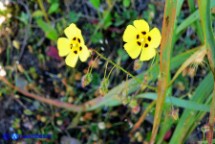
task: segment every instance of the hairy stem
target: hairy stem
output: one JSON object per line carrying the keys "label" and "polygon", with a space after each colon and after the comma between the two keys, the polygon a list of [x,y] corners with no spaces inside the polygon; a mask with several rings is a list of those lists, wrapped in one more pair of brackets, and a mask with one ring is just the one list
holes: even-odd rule
{"label": "hairy stem", "polygon": [[170,65],[172,48],[173,42],[174,28],[176,16],[176,14],[177,0],[167,0],[165,4],[165,9],[163,21],[162,32],[161,52],[160,59],[160,74],[158,82],[158,98],[156,102],[156,109],[154,119],[152,134],[151,136],[150,143],[151,144],[155,143],[155,141],[160,123],[161,119],[164,102],[168,91],[168,86],[170,74]]}

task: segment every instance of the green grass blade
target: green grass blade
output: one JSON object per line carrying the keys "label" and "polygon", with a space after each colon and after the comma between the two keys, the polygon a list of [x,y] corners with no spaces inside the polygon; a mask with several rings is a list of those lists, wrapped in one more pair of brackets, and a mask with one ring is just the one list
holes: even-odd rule
{"label": "green grass blade", "polygon": [[[210,107],[207,105],[202,104],[188,100],[184,100],[179,98],[173,97],[167,97],[165,101],[165,103],[172,104],[172,105],[187,109],[198,111],[210,112],[208,111],[210,111]],[[157,94],[153,93],[149,94],[151,93],[146,93],[148,94],[142,94],[135,96],[138,98],[144,98],[154,100],[158,99],[157,98]]]}
{"label": "green grass blade", "polygon": [[[171,139],[170,144],[180,143],[184,143],[193,124],[196,120],[196,116],[197,112],[193,111],[195,110],[186,109],[181,116],[176,128]],[[213,80],[212,73],[209,73],[202,81],[197,88],[193,96],[191,97],[191,101],[198,103],[204,103],[209,97],[213,89]]]}
{"label": "green grass blade", "polygon": [[[194,12],[184,20],[183,21],[176,29],[176,35],[178,35],[183,31],[189,26],[191,25],[196,21],[200,19],[199,12],[197,9],[195,12]],[[215,1],[213,0],[210,1],[212,2],[210,8],[211,8],[215,7]]]}
{"label": "green grass blade", "polygon": [[[213,72],[213,78],[215,84],[215,44],[215,43],[212,26],[211,16],[211,12],[210,8],[211,4],[210,1],[204,1],[198,0],[200,17],[202,29],[203,29],[204,38],[204,42],[206,46],[207,50],[207,54],[212,74]],[[215,111],[215,85],[214,86],[212,96],[211,108],[210,112],[209,123],[208,142],[208,143],[212,143],[212,140],[214,132],[214,127],[215,121],[214,123]]]}
{"label": "green grass blade", "polygon": [[171,90],[168,86],[170,77],[170,64],[172,51],[175,39],[174,35],[175,31],[174,29],[176,17],[176,10],[178,6],[178,0],[167,0],[165,3],[165,9],[163,21],[162,30],[161,52],[160,57],[160,70],[158,82],[158,98],[156,102],[156,107],[153,125],[152,133],[150,141],[151,144],[155,143],[157,134],[159,128],[163,110],[165,98],[169,93],[170,95]]}

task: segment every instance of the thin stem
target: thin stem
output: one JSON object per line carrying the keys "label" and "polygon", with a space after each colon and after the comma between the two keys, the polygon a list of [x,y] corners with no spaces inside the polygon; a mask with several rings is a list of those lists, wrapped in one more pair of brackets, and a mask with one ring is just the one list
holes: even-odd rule
{"label": "thin stem", "polygon": [[107,77],[109,79],[110,76],[115,67],[116,66],[113,66],[109,73]]}
{"label": "thin stem", "polygon": [[139,82],[142,83],[142,82],[129,72],[120,66],[115,63],[111,60],[107,58],[101,54],[97,51],[93,49],[94,52],[101,58],[110,63],[114,66],[119,69],[125,73]]}
{"label": "thin stem", "polygon": [[48,22],[49,22],[48,16],[45,9],[43,4],[41,0],[37,0],[40,8],[41,9],[47,23]]}
{"label": "thin stem", "polygon": [[[111,60],[107,58],[94,49],[91,51],[94,51],[98,56],[111,64],[115,67],[119,69],[125,73],[129,76],[134,79],[139,83],[142,84],[142,83],[143,82],[138,79],[133,75],[129,72],[117,64],[115,63]],[[152,90],[156,90],[156,88],[151,86],[147,85],[147,89],[148,88]]]}
{"label": "thin stem", "polygon": [[106,62],[104,75],[103,79],[107,78],[106,77],[107,70],[108,62]]}
{"label": "thin stem", "polygon": [[135,124],[132,129],[130,133],[130,136],[132,136],[135,131],[139,128],[145,119],[147,115],[154,106],[156,103],[156,101],[152,101],[149,105],[144,111],[140,118],[139,119]]}

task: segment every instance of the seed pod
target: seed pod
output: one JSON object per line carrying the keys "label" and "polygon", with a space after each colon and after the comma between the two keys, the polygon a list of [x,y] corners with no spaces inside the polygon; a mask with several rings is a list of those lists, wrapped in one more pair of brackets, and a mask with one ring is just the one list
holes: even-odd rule
{"label": "seed pod", "polygon": [[101,83],[100,88],[99,90],[101,95],[103,96],[104,95],[108,92],[109,80],[106,78],[104,78]]}
{"label": "seed pod", "polygon": [[92,80],[92,74],[91,73],[87,73],[87,74],[83,76],[81,80],[81,84],[83,88],[89,85]]}

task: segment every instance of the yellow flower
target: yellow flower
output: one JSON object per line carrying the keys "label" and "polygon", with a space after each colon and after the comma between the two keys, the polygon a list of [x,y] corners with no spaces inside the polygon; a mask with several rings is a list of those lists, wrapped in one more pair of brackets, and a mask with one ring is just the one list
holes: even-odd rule
{"label": "yellow flower", "polygon": [[157,48],[160,44],[161,40],[161,36],[160,32],[158,28],[153,28],[150,32],[148,23],[144,20],[136,20],[132,23],[135,25],[128,25],[125,30],[123,36],[123,41],[125,41],[124,47],[130,57],[133,59],[137,58],[140,54],[140,59],[141,61],[145,61],[149,60],[155,56],[156,55],[156,51],[155,48]]}
{"label": "yellow flower", "polygon": [[75,67],[79,57],[82,62],[85,62],[90,55],[90,53],[88,49],[85,44],[84,40],[82,36],[81,31],[73,22],[71,25],[64,30],[64,32],[67,37],[68,38],[62,38],[64,37],[59,38],[57,42],[57,46],[58,48],[59,54],[62,58],[62,56],[67,56],[65,61],[67,65],[72,66],[70,67]]}

